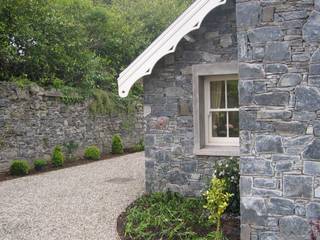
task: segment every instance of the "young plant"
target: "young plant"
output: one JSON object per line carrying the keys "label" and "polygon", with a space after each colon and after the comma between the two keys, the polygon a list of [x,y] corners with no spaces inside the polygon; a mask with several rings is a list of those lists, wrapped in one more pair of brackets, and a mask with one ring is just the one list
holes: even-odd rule
{"label": "young plant", "polygon": [[84,155],[86,159],[91,160],[99,160],[101,156],[100,149],[98,147],[94,146],[90,146],[86,148]]}
{"label": "young plant", "polygon": [[218,240],[223,239],[223,236],[221,228],[221,218],[222,216],[229,204],[230,199],[232,196],[232,194],[225,191],[227,186],[225,180],[216,178],[215,177],[211,180],[211,184],[209,189],[204,195],[206,199],[206,203],[203,207],[208,210],[210,214],[209,219],[209,221],[215,224],[216,224],[216,226],[215,239]]}
{"label": "young plant", "polygon": [[240,173],[239,166],[239,159],[235,158],[229,158],[227,159],[226,159],[221,162],[217,162],[214,167],[214,176],[220,179],[224,179],[226,183],[226,191],[232,193],[233,195],[230,200],[230,201],[229,205],[225,212],[232,213],[238,215],[240,215],[240,195],[239,186],[240,176],[239,171]]}
{"label": "young plant", "polygon": [[36,171],[42,171],[47,164],[47,161],[46,160],[38,159],[40,160],[35,160],[34,163],[34,167]]}
{"label": "young plant", "polygon": [[66,143],[64,143],[64,148],[67,154],[67,159],[69,160],[73,160],[74,158],[74,154],[77,149],[78,149],[79,145],[75,142],[71,140],[72,141],[70,141]]}
{"label": "young plant", "polygon": [[52,162],[53,166],[58,167],[59,167],[63,166],[64,162],[64,154],[63,154],[61,146],[56,146],[53,151],[52,156]]}
{"label": "young plant", "polygon": [[25,160],[16,160],[14,161],[13,161],[10,167],[10,174],[16,176],[23,176],[29,174],[30,168],[30,167],[29,163]]}
{"label": "young plant", "polygon": [[115,154],[122,154],[124,151],[122,140],[120,136],[120,135],[117,134],[112,137],[112,153]]}

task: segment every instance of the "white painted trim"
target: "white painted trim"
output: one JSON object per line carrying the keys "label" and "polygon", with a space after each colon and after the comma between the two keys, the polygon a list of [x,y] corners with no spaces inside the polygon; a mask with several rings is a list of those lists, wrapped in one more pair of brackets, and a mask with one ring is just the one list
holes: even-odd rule
{"label": "white painted trim", "polygon": [[203,20],[207,15],[211,11],[215,8],[226,3],[227,0],[197,0],[172,24],[132,63],[119,75],[118,82],[118,89],[120,97],[126,97],[134,83],[143,77],[151,74],[156,63],[164,56],[174,52],[178,44],[182,38],[192,31],[199,29]]}

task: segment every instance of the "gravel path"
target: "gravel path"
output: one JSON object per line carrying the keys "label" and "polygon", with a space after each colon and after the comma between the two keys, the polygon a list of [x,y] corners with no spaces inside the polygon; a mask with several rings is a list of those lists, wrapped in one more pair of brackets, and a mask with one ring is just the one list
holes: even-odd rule
{"label": "gravel path", "polygon": [[140,153],[130,155],[70,168],[3,182],[0,182],[0,240],[64,240],[68,239],[77,240],[116,240],[116,218],[125,208],[130,203],[144,192],[144,155]]}

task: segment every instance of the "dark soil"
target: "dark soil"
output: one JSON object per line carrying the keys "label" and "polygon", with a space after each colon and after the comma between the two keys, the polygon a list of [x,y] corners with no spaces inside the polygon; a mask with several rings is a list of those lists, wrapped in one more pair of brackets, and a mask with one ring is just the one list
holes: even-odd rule
{"label": "dark soil", "polygon": [[[222,223],[223,227],[223,231],[228,240],[240,240],[240,219],[241,218],[230,215],[227,214],[223,216]],[[119,236],[121,240],[135,240],[127,236],[125,236],[126,212],[135,205],[133,202],[126,210],[126,211],[120,214],[117,219],[117,231]],[[203,232],[201,228],[196,232]],[[167,239],[162,239],[165,240]]]}
{"label": "dark soil", "polygon": [[[54,171],[58,170],[72,167],[77,166],[84,165],[92,163],[102,161],[106,161],[120,156],[124,156],[134,152],[130,150],[127,151],[123,154],[108,154],[102,155],[101,160],[94,161],[92,160],[81,159],[69,160],[65,160],[64,165],[63,167],[55,167],[49,163],[41,171],[36,171],[35,169],[31,169],[28,175],[26,176],[35,175],[42,174],[42,173]],[[0,174],[0,182],[14,179],[18,178],[21,178],[21,176],[13,176],[8,172],[9,173]]]}

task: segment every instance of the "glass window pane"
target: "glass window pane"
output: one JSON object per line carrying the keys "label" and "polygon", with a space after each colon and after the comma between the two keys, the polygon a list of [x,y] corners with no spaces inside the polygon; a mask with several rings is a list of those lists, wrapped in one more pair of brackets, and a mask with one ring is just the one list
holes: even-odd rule
{"label": "glass window pane", "polygon": [[212,115],[212,137],[227,137],[226,120],[226,112],[213,112]]}
{"label": "glass window pane", "polygon": [[227,81],[227,101],[228,105],[227,108],[237,108],[239,107],[238,96],[238,81],[236,80],[230,80],[232,81]]}
{"label": "glass window pane", "polygon": [[230,112],[228,113],[229,115],[229,137],[239,137],[239,112]]}
{"label": "glass window pane", "polygon": [[218,109],[225,108],[225,81],[214,81],[210,82],[210,96],[211,108],[214,109]]}

